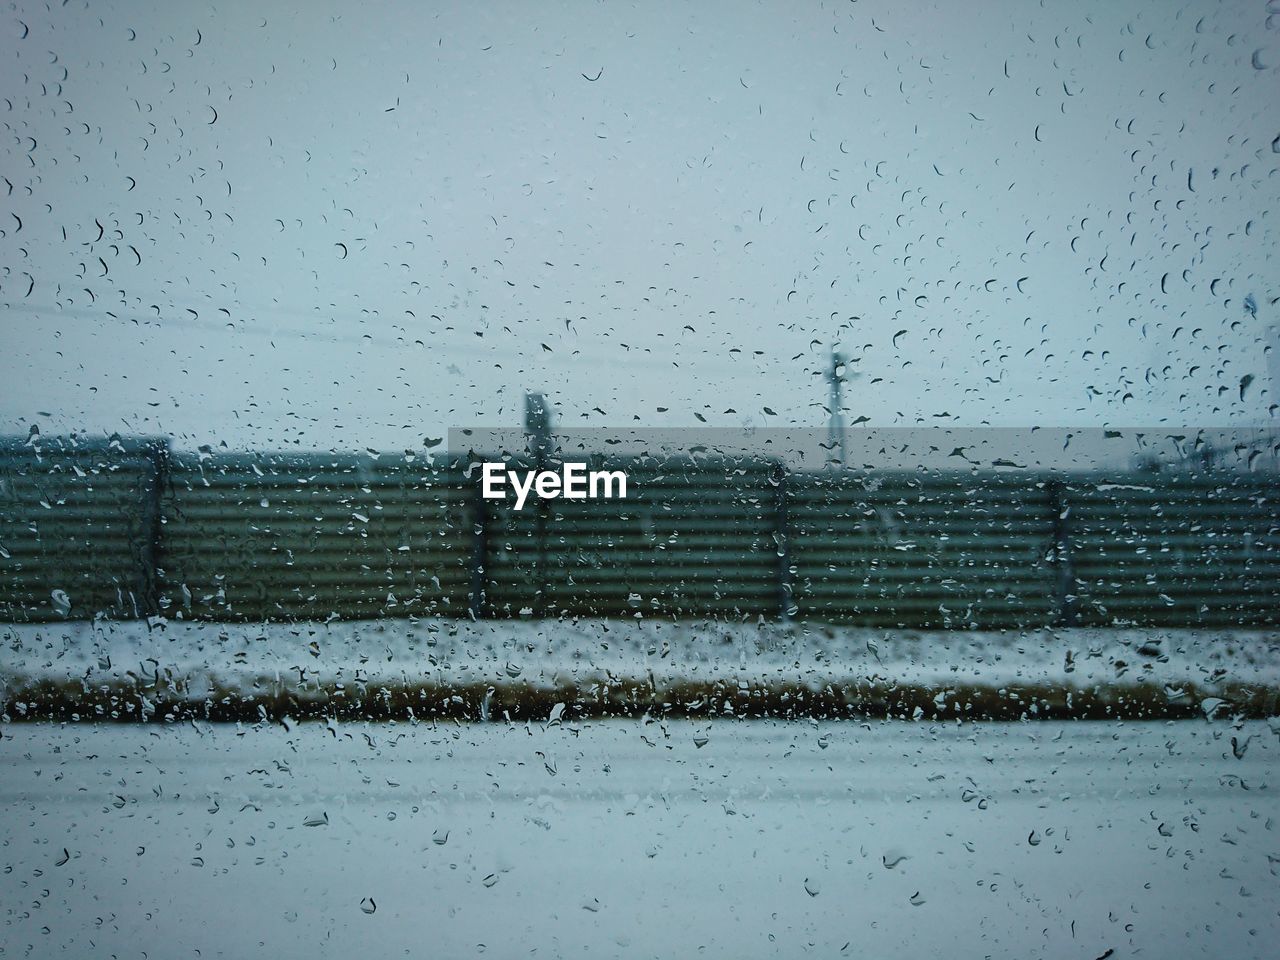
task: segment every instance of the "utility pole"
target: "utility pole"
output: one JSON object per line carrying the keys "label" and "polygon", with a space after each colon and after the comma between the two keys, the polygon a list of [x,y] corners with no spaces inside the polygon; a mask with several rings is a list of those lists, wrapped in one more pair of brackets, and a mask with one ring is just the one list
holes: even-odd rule
{"label": "utility pole", "polygon": [[845,425],[842,410],[842,386],[845,379],[845,359],[841,353],[833,347],[831,355],[831,363],[827,375],[830,390],[829,403],[830,419],[829,423],[827,463],[841,471],[845,465]]}
{"label": "utility pole", "polygon": [[543,469],[552,449],[551,432],[551,421],[550,412],[543,393],[525,393],[525,429],[528,451],[536,462],[537,469]]}

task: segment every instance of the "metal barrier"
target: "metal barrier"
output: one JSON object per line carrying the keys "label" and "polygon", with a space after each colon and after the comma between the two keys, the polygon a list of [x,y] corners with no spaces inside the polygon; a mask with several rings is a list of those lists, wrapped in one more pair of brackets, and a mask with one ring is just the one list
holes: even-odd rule
{"label": "metal barrier", "polygon": [[80,618],[100,614],[115,618],[140,617],[156,609],[160,587],[157,576],[161,520],[159,498],[166,471],[165,445],[154,441],[118,440],[101,445],[43,441],[38,448],[15,442],[0,442],[0,620],[48,620],[66,616],[64,596],[70,603],[69,616]]}
{"label": "metal barrier", "polygon": [[479,471],[465,461],[400,456],[170,453],[161,441],[125,440],[95,445],[54,442],[0,444],[0,619],[23,621],[158,615],[213,620],[314,620],[400,616],[545,617],[782,618],[908,628],[1018,628],[1048,625],[1272,626],[1280,622],[1280,479],[1273,473],[1216,472],[1089,475],[1008,472],[791,473],[782,463],[765,459],[629,460],[627,500],[533,501],[523,510],[479,497]]}

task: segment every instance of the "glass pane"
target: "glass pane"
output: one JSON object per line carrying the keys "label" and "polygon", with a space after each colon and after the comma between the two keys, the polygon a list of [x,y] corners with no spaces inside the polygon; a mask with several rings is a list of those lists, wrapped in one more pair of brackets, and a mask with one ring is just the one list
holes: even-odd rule
{"label": "glass pane", "polygon": [[1280,332],[1275,205],[1280,167],[1280,4],[1253,0],[1216,3],[744,4],[44,4],[15,0],[0,27],[0,765],[0,956],[734,956],[1271,957],[1279,932],[1273,787],[1280,688]]}

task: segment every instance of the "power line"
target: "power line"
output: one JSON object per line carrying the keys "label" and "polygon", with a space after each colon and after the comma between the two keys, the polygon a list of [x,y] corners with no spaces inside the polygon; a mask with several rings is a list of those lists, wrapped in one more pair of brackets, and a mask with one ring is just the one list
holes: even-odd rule
{"label": "power line", "polygon": [[[220,323],[188,316],[152,317],[129,316],[86,308],[12,304],[4,309],[36,315],[46,314],[92,321],[133,323],[140,327],[160,332],[176,328],[227,334],[244,334],[266,338],[291,338],[301,341],[315,341],[398,350],[411,346],[419,340],[424,347],[444,350],[452,354],[484,358],[528,359],[531,353],[546,362],[558,364],[593,359],[606,359],[616,362],[620,360],[602,343],[583,342],[568,353],[541,349],[541,343],[529,348],[500,345],[495,342],[482,347],[463,342],[439,343],[439,333],[430,334],[431,338],[405,338],[392,339],[372,334],[353,335],[322,330],[302,330],[285,326],[275,326],[265,329],[244,322],[228,321]],[[703,356],[680,363],[683,358],[663,359],[648,348],[618,345],[626,353],[621,361],[634,366],[668,367],[689,365],[737,375],[749,368],[744,365],[763,358],[752,354],[740,361]]]}

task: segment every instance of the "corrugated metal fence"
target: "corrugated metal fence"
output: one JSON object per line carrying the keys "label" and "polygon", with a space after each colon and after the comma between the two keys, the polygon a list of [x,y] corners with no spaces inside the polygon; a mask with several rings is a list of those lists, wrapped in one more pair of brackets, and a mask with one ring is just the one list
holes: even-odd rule
{"label": "corrugated metal fence", "polygon": [[458,461],[397,456],[174,454],[158,442],[120,441],[96,446],[49,443],[0,446],[0,619],[20,621],[153,615],[226,620],[280,620],[404,616],[777,617],[920,628],[1030,627],[1053,623],[1091,625],[1262,626],[1280,623],[1280,479],[1274,474],[1202,473],[1103,475],[1004,473],[794,473],[765,460],[627,461],[628,500],[531,501],[523,511],[479,496],[479,472]]}

